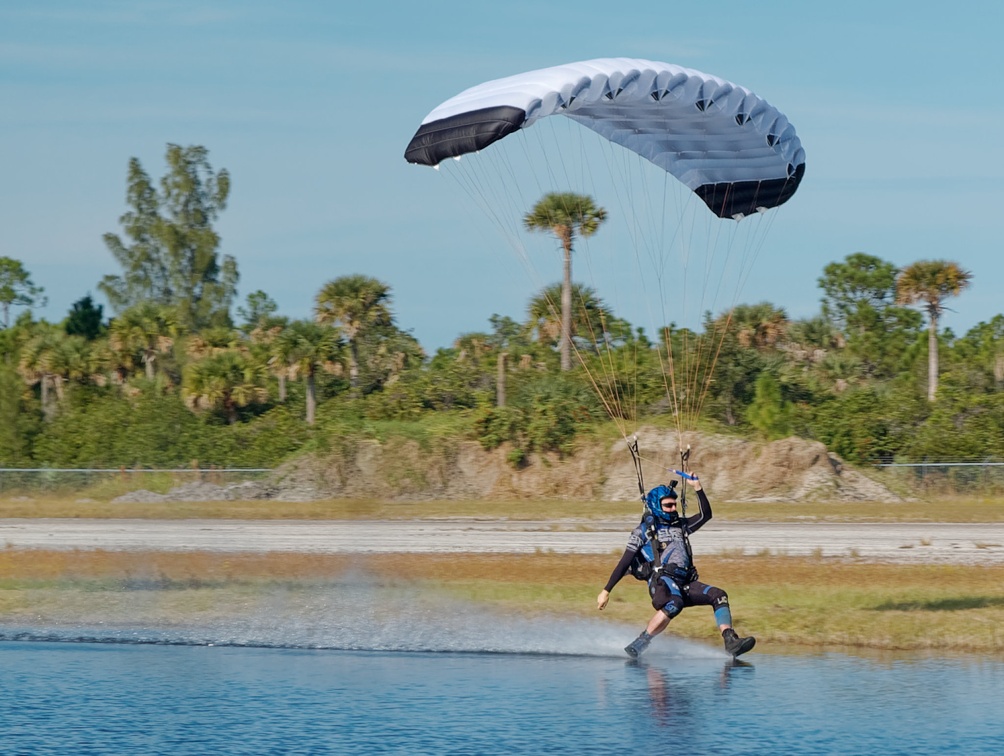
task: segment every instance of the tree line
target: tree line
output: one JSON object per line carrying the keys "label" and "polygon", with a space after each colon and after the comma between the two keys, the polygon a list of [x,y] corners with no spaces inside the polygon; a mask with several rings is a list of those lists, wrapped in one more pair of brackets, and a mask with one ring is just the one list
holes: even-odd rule
{"label": "tree line", "polygon": [[565,193],[544,196],[523,218],[526,229],[554,233],[564,251],[564,280],[533,295],[524,314],[489,316],[487,331],[459,334],[453,345],[430,354],[395,320],[391,285],[361,274],[341,275],[323,284],[314,297],[312,319],[284,317],[266,292],[256,291],[235,307],[238,261],[223,253],[213,223],[225,209],[231,185],[227,170],[213,171],[205,148],[167,145],[167,172],[156,184],[134,158],[127,173],[127,211],[119,219],[122,232],[103,237],[120,270],[97,283],[113,312],[109,318],[89,294],[77,301],[59,324],[34,319],[31,308],[44,302],[44,291],[21,261],[0,257],[0,467],[156,466],[203,465],[272,466],[293,454],[394,435],[432,444],[473,437],[488,449],[507,444],[511,463],[521,465],[532,452],[573,453],[576,437],[613,419],[660,423],[682,410],[667,391],[686,355],[709,334],[716,334],[716,360],[708,361],[698,425],[708,429],[773,438],[794,434],[819,440],[849,461],[981,459],[1004,456],[1004,315],[958,336],[938,325],[947,300],[964,292],[972,276],[954,261],[923,260],[903,268],[861,251],[826,266],[819,279],[821,310],[811,318],[790,319],[782,306],[767,302],[740,305],[725,313],[707,313],[700,333],[669,325],[652,335],[618,317],[592,288],[574,282],[571,272],[574,238],[596,233],[607,214],[588,197]]}

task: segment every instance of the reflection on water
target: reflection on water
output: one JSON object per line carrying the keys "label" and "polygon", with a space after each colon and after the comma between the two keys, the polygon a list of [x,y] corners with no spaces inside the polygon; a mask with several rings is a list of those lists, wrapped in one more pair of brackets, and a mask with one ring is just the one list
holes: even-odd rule
{"label": "reflection on water", "polygon": [[[677,726],[682,722],[693,721],[698,714],[692,710],[693,698],[688,685],[674,679],[671,669],[654,665],[647,661],[631,660],[626,663],[628,667],[638,667],[645,672],[652,717],[655,724],[665,728]],[[729,659],[723,662],[716,683],[721,690],[727,690],[737,669],[741,671],[737,674],[752,674],[753,664],[745,661]]]}
{"label": "reflection on water", "polygon": [[1004,753],[1004,661],[888,655],[876,660],[835,653],[776,655],[755,652],[736,663],[718,647],[661,636],[639,662],[626,659],[621,648],[638,629],[604,619],[571,621],[500,616],[430,595],[418,597],[402,589],[346,584],[335,590],[279,594],[242,616],[209,623],[138,627],[108,620],[83,627],[57,622],[31,627],[0,626],[0,751],[15,753],[333,753],[342,754],[619,753],[656,750],[679,753]]}

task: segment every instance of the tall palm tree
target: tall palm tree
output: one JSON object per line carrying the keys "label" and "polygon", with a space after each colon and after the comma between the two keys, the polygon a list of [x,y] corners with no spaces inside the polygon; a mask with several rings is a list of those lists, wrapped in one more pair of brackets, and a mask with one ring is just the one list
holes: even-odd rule
{"label": "tall palm tree", "polygon": [[561,371],[571,370],[572,297],[571,259],[575,235],[585,238],[595,233],[606,218],[606,210],[596,206],[591,197],[568,192],[562,193],[554,192],[545,195],[524,217],[523,222],[527,230],[553,233],[560,242],[563,253],[563,280],[561,296],[561,339],[560,343]]}
{"label": "tall palm tree", "polygon": [[359,381],[359,339],[371,328],[393,325],[393,318],[390,311],[390,287],[374,278],[357,274],[339,277],[325,284],[316,297],[315,315],[318,323],[336,325],[341,328],[349,347],[349,376],[351,388],[357,389]]}
{"label": "tall palm tree", "polygon": [[613,336],[612,331],[618,323],[591,287],[575,284],[571,286],[571,316],[567,328],[563,328],[564,312],[559,315],[554,302],[565,293],[563,284],[555,284],[544,289],[530,301],[528,311],[530,332],[536,332],[538,341],[550,344],[558,343],[565,331],[584,348],[596,354]]}
{"label": "tall palm tree", "polygon": [[901,270],[896,278],[896,302],[907,306],[921,301],[929,319],[928,400],[934,402],[938,383],[939,363],[937,333],[939,319],[944,310],[944,299],[951,296],[957,296],[968,287],[972,277],[971,273],[962,269],[957,263],[943,260],[931,260],[917,262]]}
{"label": "tall palm tree", "polygon": [[303,375],[306,391],[306,422],[312,425],[315,420],[317,402],[315,377],[321,370],[337,374],[341,369],[340,362],[342,347],[337,330],[307,321],[294,321],[279,334],[274,345],[273,355],[284,362],[288,376],[293,379]]}
{"label": "tall palm tree", "polygon": [[251,353],[268,367],[271,374],[276,377],[278,384],[278,402],[284,404],[287,398],[287,384],[288,370],[284,344],[280,340],[280,336],[289,323],[288,318],[270,318],[268,322],[254,327],[249,334]]}
{"label": "tall palm tree", "polygon": [[43,327],[25,343],[21,350],[18,371],[29,386],[40,385],[40,397],[43,415],[47,419],[51,419],[55,409],[50,392],[55,391],[61,396],[60,375],[62,364],[62,342],[69,337],[60,329]]}

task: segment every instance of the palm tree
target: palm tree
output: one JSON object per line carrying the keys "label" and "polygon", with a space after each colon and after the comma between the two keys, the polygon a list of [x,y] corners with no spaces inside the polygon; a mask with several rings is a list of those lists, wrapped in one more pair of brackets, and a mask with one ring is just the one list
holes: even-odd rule
{"label": "palm tree", "polygon": [[249,334],[251,352],[260,361],[267,365],[270,373],[277,378],[278,386],[278,402],[284,404],[287,398],[287,388],[286,383],[288,374],[287,357],[284,351],[285,345],[279,338],[288,324],[288,318],[270,318],[268,323],[264,323],[253,328]]}
{"label": "palm tree", "polygon": [[738,304],[731,312],[731,326],[735,331],[738,342],[743,348],[769,349],[777,347],[786,334],[789,323],[785,310],[766,302],[751,305]]}
{"label": "palm tree", "polygon": [[[607,309],[593,288],[573,283],[571,290],[571,315],[567,331],[582,347],[596,354],[612,339],[619,323]],[[559,319],[555,301],[564,294],[563,284],[555,284],[544,289],[530,301],[528,311],[530,332],[536,332],[538,341],[552,345],[560,341],[563,331],[564,311]]]}
{"label": "palm tree", "polygon": [[341,356],[342,347],[337,330],[306,321],[294,321],[278,335],[274,345],[273,355],[284,362],[287,376],[294,379],[302,375],[304,379],[306,391],[306,422],[312,425],[315,420],[317,402],[315,377],[320,370],[336,374],[341,370],[341,365],[338,361]]}
{"label": "palm tree", "polygon": [[560,345],[561,371],[571,370],[572,287],[571,260],[574,238],[577,234],[585,238],[595,233],[606,218],[606,210],[596,206],[590,196],[567,193],[547,193],[523,218],[525,228],[530,231],[544,231],[553,233],[559,240],[564,254],[563,279],[561,298],[561,340]]}
{"label": "palm tree", "polygon": [[356,389],[359,381],[359,339],[370,328],[393,325],[393,318],[389,310],[390,298],[390,287],[374,278],[356,274],[337,278],[324,285],[316,299],[315,315],[318,323],[338,325],[344,334],[349,346],[349,375],[351,388]]}
{"label": "palm tree", "polygon": [[229,350],[247,351],[238,331],[232,328],[224,326],[210,326],[202,329],[198,332],[189,334],[184,344],[186,355],[192,359],[200,359]]}
{"label": "palm tree", "polygon": [[171,348],[178,329],[177,321],[170,309],[150,302],[144,302],[127,309],[111,321],[109,328],[109,341],[111,349],[117,353],[125,353],[138,354],[144,366],[146,377],[152,381],[155,374],[155,363],[158,356],[168,352]]}
{"label": "palm tree", "polygon": [[69,337],[60,329],[43,327],[25,343],[21,351],[18,367],[18,371],[29,386],[40,384],[40,397],[43,415],[47,419],[51,419],[54,411],[54,406],[51,399],[50,391],[54,390],[61,396],[60,379],[62,342]]}
{"label": "palm tree", "polygon": [[248,355],[233,350],[217,352],[199,360],[189,363],[185,368],[182,385],[182,394],[187,405],[194,410],[223,410],[230,425],[238,421],[237,408],[266,401],[268,393],[264,385],[263,367]]}
{"label": "palm tree", "polygon": [[943,260],[919,261],[901,270],[896,278],[896,300],[898,304],[907,305],[922,302],[929,319],[928,400],[934,402],[937,388],[939,371],[937,331],[939,319],[945,308],[943,302],[945,298],[958,295],[968,287],[972,277],[971,273],[962,269],[957,263]]}

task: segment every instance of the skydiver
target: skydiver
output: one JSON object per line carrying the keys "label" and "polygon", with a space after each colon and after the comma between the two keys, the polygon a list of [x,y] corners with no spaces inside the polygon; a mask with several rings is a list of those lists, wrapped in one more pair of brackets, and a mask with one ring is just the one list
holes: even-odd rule
{"label": "skydiver", "polygon": [[629,570],[640,579],[647,579],[653,606],[656,611],[646,628],[624,651],[636,659],[649,645],[653,637],[664,631],[674,617],[685,607],[699,605],[713,606],[716,623],[722,634],[726,651],[734,657],[750,651],[755,646],[755,637],[739,637],[733,627],[727,593],[722,589],[699,582],[688,537],[712,518],[711,507],[698,476],[683,474],[691,482],[699,500],[699,513],[683,519],[677,512],[678,497],[674,480],[669,486],[661,485],[650,490],[644,498],[646,511],[640,523],[631,532],[626,549],[597,598],[597,608],[602,611],[608,603],[610,592]]}

